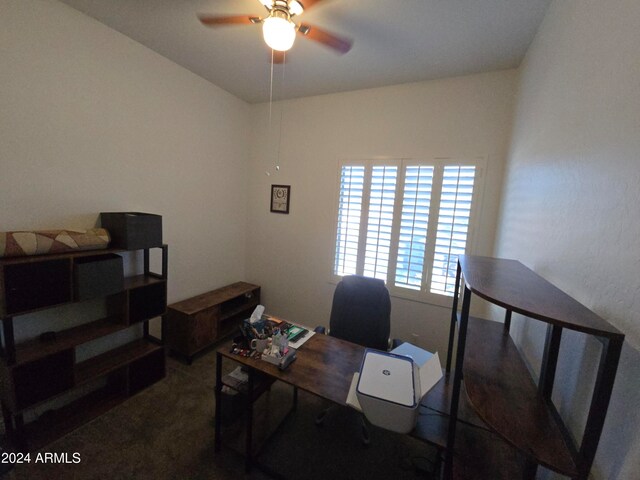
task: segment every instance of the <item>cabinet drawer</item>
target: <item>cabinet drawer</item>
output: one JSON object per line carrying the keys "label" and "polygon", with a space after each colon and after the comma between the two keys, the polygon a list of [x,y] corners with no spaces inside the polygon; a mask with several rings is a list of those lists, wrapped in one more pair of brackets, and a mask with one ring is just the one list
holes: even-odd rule
{"label": "cabinet drawer", "polygon": [[192,329],[189,342],[190,351],[197,351],[209,345],[216,339],[217,333],[217,321],[219,314],[219,310],[216,306],[198,313],[193,316],[192,323]]}
{"label": "cabinet drawer", "polygon": [[214,306],[189,315],[169,307],[167,314],[167,342],[170,348],[175,351],[184,355],[192,355],[213,343],[217,336],[218,329],[219,307]]}

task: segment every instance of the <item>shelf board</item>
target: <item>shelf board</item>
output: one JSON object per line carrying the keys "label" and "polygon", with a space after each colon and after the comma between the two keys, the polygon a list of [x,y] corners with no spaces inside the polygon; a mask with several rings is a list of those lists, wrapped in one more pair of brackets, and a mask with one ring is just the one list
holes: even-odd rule
{"label": "shelf board", "polygon": [[253,310],[259,303],[257,299],[253,299],[245,304],[244,304],[228,310],[222,311],[220,317],[220,321],[223,321],[231,319],[244,312],[248,312],[247,319]]}
{"label": "shelf board", "polygon": [[[526,461],[524,456],[495,433],[487,431],[488,427],[475,413],[469,404],[463,385],[459,404],[453,472],[453,480],[510,480],[523,477],[526,466]],[[446,448],[448,431],[452,384],[449,378],[443,377],[421,402],[420,413],[415,429],[410,433],[413,437],[442,449]]]}
{"label": "shelf board", "polygon": [[[257,400],[264,392],[268,390],[275,381],[275,379],[258,373],[256,373],[254,380],[253,398],[252,401]],[[248,383],[239,381],[228,374],[222,377],[222,384],[238,392],[247,395]]]}
{"label": "shelf board", "polygon": [[[452,385],[449,377],[445,376],[445,372],[443,370],[443,377],[428,393],[422,400],[420,408],[420,416],[415,429],[411,434],[415,437],[442,448],[446,448],[448,428],[448,417],[450,410]],[[471,408],[465,398],[465,395],[461,395],[461,399],[458,411],[458,420],[469,423],[482,428],[488,428]],[[461,391],[464,393],[464,384]]]}
{"label": "shelf board", "polygon": [[100,389],[80,398],[61,408],[43,415],[37,420],[25,425],[24,434],[26,445],[29,450],[34,450],[40,448],[70,432],[107,411],[126,400],[127,396],[123,388],[118,389],[111,386],[106,386]]}
{"label": "shelf board", "polygon": [[140,339],[109,351],[80,363],[76,365],[75,372],[76,386],[88,381],[105,375],[153,352],[164,347],[151,343],[144,339]]}
{"label": "shelf board", "polygon": [[[124,291],[131,290],[151,285],[166,283],[166,279],[155,276],[142,274],[124,278]],[[53,308],[79,302],[73,300],[70,292],[69,300],[41,307],[23,310],[18,312],[10,313],[2,312],[0,320],[1,320],[46,310]],[[76,256],[86,256],[91,252],[85,252],[85,255],[76,254]],[[112,250],[100,250],[99,252],[104,253],[109,252]],[[117,295],[119,292],[112,295]],[[25,261],[24,263],[29,263]]]}
{"label": "shelf board", "polygon": [[[228,317],[221,320],[218,325],[217,338],[220,339],[224,338],[234,333],[239,333],[239,327],[241,324],[243,319],[239,318]],[[247,316],[247,319],[250,315],[250,312]]]}
{"label": "shelf board", "polygon": [[187,315],[193,315],[205,309],[222,304],[237,297],[252,293],[252,292],[261,288],[257,285],[252,284],[245,282],[237,282],[228,286],[209,292],[169,305],[169,308],[178,311]]}
{"label": "shelf board", "polygon": [[463,424],[458,424],[456,435],[456,444],[454,452],[452,480],[510,480],[526,478],[526,473],[528,465],[525,456],[507,443],[495,433]]}
{"label": "shelf board", "polygon": [[482,420],[512,445],[546,467],[570,477],[575,477],[578,473],[573,447],[570,439],[565,438],[561,428],[547,403],[539,393],[526,366],[509,334],[504,332],[503,324],[469,316],[466,347],[463,369],[464,384],[472,406]]}
{"label": "shelf board", "polygon": [[155,276],[141,274],[129,277],[125,277],[124,282],[124,290],[130,290],[155,284],[166,283],[166,279]]}
{"label": "shelf board", "polygon": [[61,259],[69,259],[87,256],[108,254],[111,253],[121,253],[127,251],[122,249],[107,248],[105,249],[79,250],[75,251],[71,250],[66,252],[52,254],[38,255],[29,255],[14,257],[8,257],[0,259],[0,266],[25,263],[35,263],[45,261]]}
{"label": "shelf board", "polygon": [[123,318],[116,316],[112,316],[84,324],[62,331],[56,332],[56,339],[49,341],[44,341],[37,338],[20,344],[16,345],[16,364],[22,364],[42,358],[47,356],[113,333],[128,328],[123,322]]}

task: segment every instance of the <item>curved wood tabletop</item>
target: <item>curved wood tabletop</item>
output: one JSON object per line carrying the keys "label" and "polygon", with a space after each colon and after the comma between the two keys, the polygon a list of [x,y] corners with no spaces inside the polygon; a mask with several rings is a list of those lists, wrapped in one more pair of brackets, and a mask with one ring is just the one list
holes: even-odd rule
{"label": "curved wood tabletop", "polygon": [[487,257],[460,255],[459,261],[467,288],[482,298],[507,309],[538,320],[573,330],[622,341],[625,336],[620,331],[580,303],[516,260],[500,259]]}

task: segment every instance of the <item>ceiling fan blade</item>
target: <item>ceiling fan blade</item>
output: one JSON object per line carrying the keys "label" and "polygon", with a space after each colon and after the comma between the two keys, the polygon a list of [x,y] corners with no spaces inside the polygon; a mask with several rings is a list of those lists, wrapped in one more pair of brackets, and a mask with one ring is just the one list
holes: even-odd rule
{"label": "ceiling fan blade", "polygon": [[323,0],[298,0],[298,1],[302,6],[305,11],[309,10],[311,8],[315,5],[321,2]]}
{"label": "ceiling fan blade", "polygon": [[327,31],[311,25],[301,24],[298,28],[298,33],[310,39],[323,44],[324,45],[335,50],[341,54],[347,53],[351,48],[354,42],[350,39],[340,37]]}
{"label": "ceiling fan blade", "polygon": [[247,15],[223,16],[200,14],[198,17],[202,24],[213,27],[225,25],[242,24],[251,24],[260,23],[261,19],[258,17]]}

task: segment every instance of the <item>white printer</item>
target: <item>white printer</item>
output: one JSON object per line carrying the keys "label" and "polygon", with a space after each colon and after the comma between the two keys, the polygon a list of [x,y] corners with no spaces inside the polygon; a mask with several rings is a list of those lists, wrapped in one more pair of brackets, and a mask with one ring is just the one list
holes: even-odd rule
{"label": "white printer", "polygon": [[443,377],[437,353],[433,354],[407,343],[391,352],[386,352],[370,349],[365,350],[359,374],[354,375],[352,385],[357,401],[347,398],[347,403],[360,410],[373,425],[400,433],[409,433],[415,426],[418,414],[418,408],[423,397]]}

